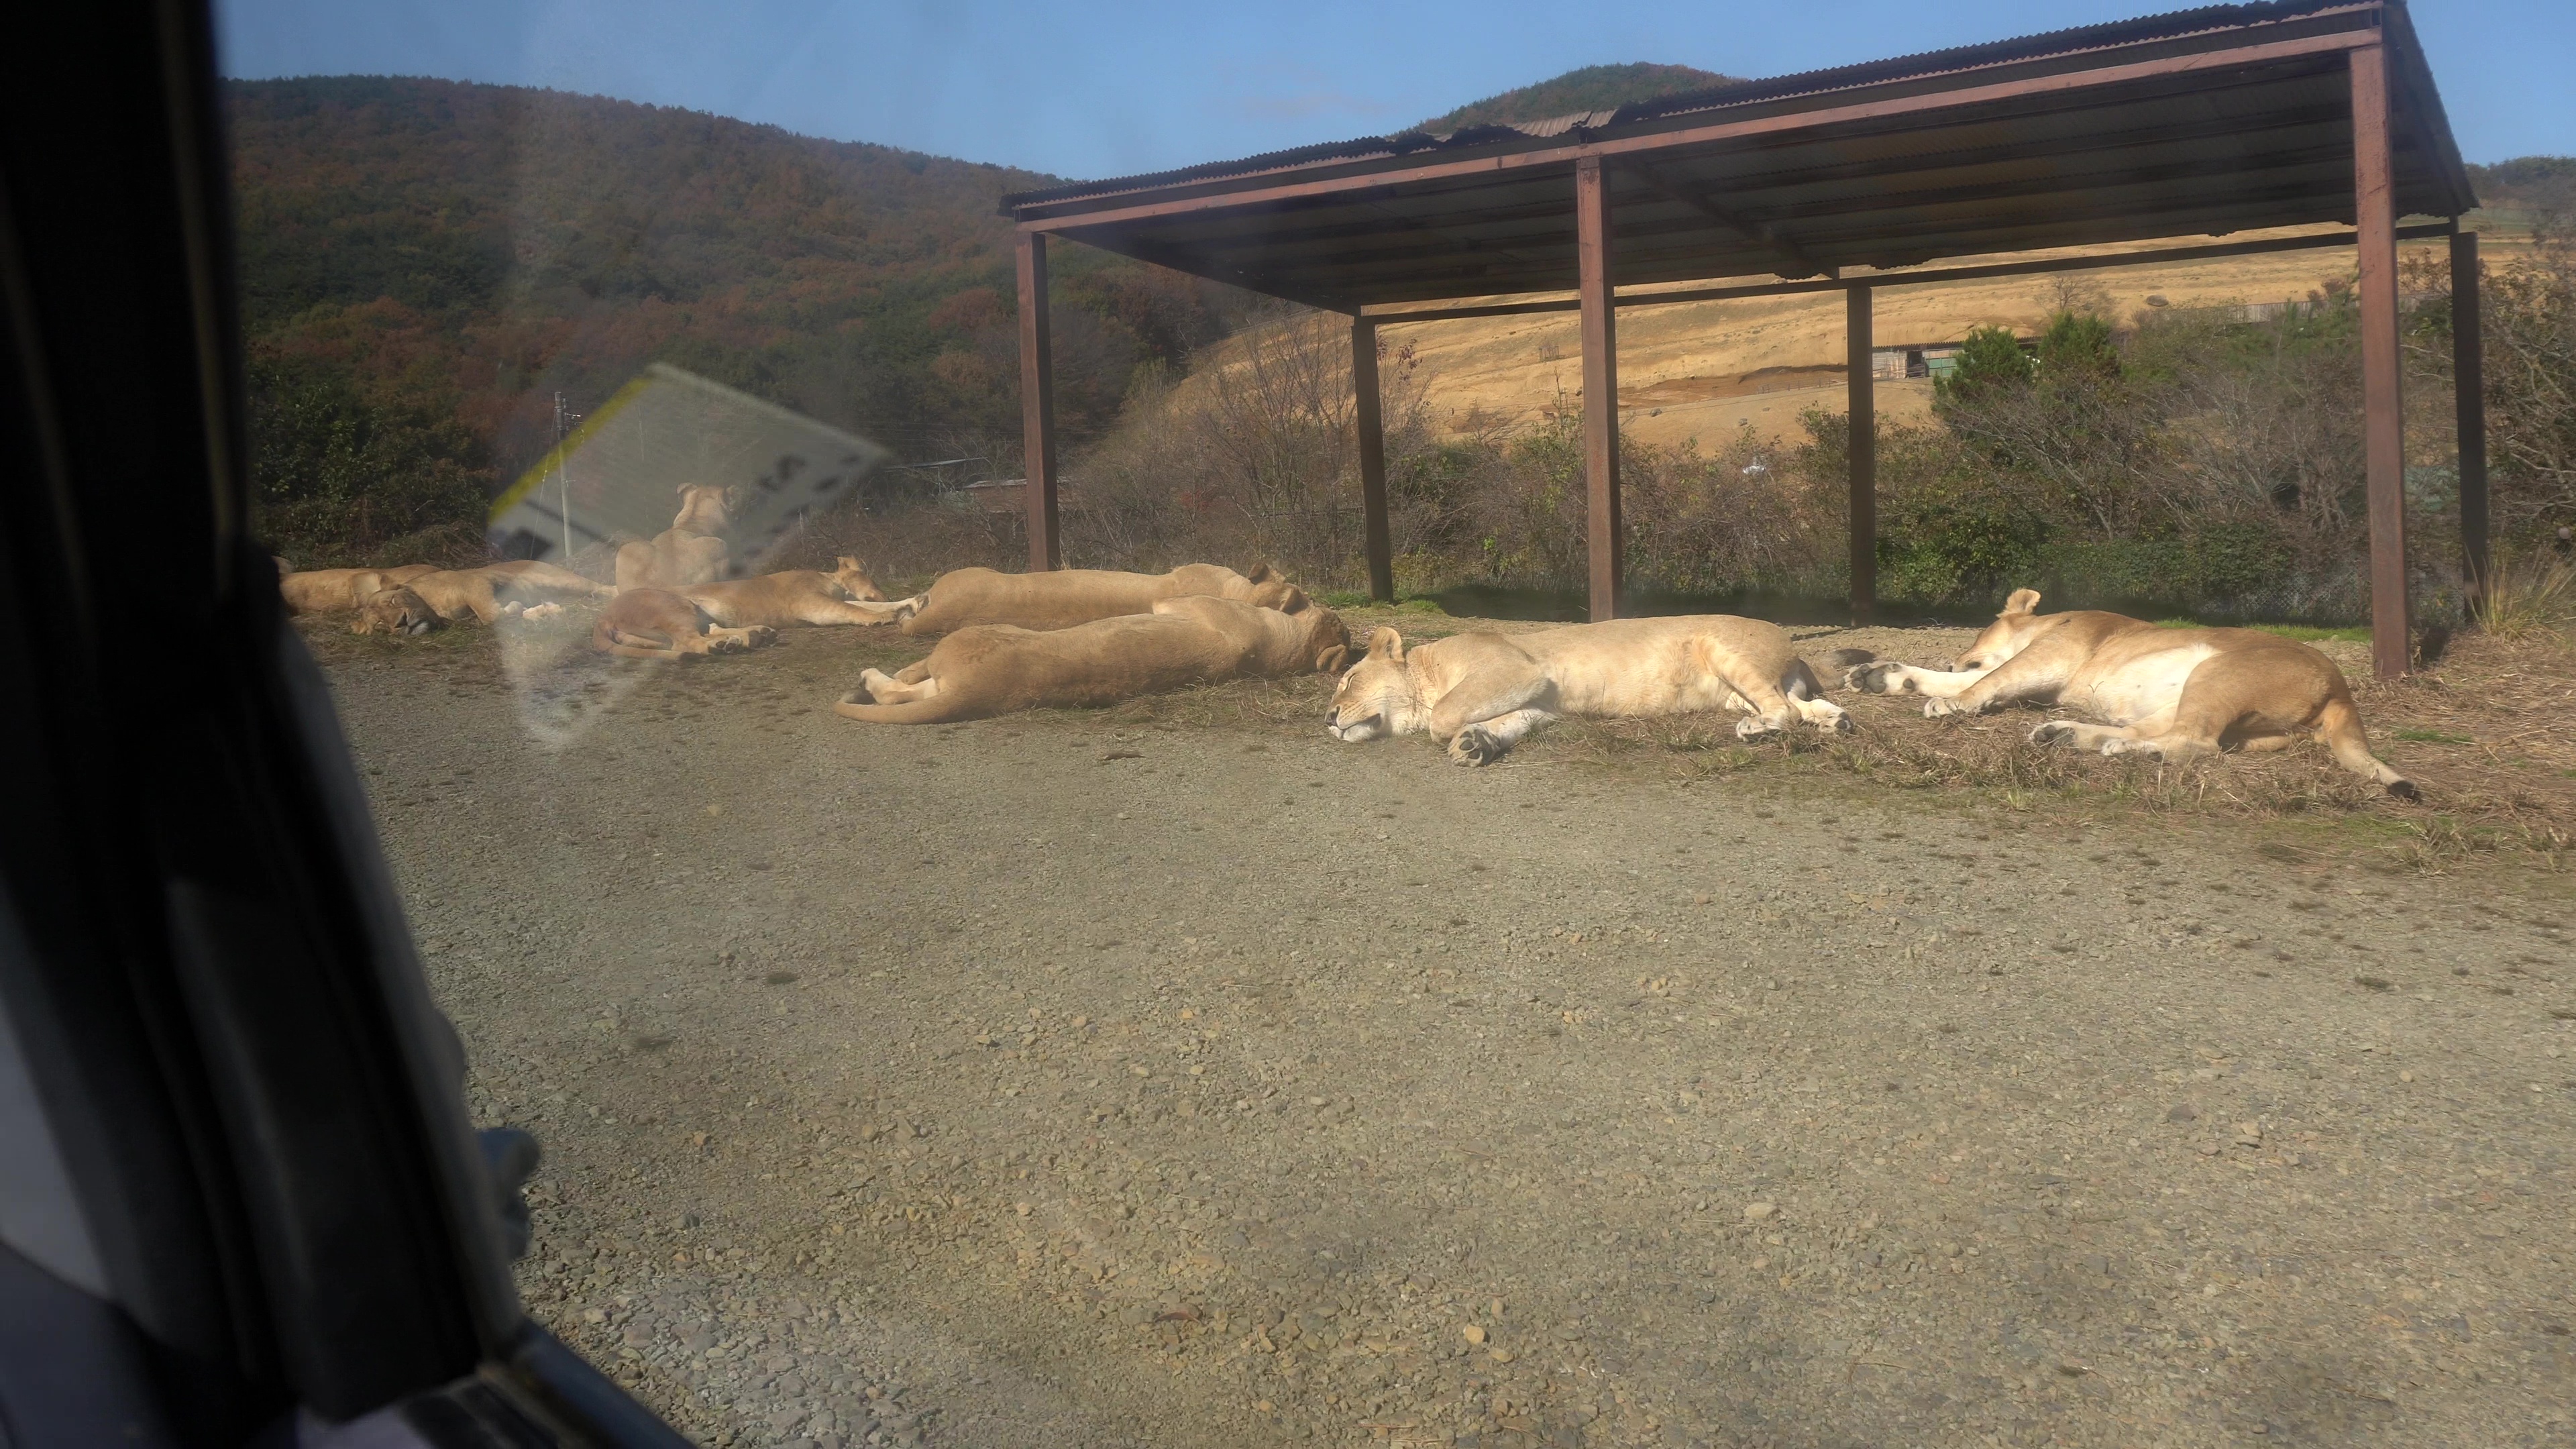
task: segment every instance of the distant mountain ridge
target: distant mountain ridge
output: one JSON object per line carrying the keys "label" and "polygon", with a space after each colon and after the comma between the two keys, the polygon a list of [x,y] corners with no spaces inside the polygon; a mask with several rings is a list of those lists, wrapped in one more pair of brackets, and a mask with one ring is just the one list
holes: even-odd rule
{"label": "distant mountain ridge", "polygon": [[[886,444],[907,460],[980,453],[1008,468],[1018,423],[1011,233],[997,198],[1057,178],[869,144],[825,141],[713,115],[526,88],[382,76],[227,82],[243,316],[263,458],[303,460],[265,472],[262,487],[297,503],[366,491],[384,473],[469,478],[489,493],[551,444],[556,392],[576,411],[594,406],[651,361],[668,361]],[[1104,427],[1142,364],[1176,365],[1229,328],[1241,294],[1107,254],[1066,247],[1056,263],[1058,406],[1070,439]]]}
{"label": "distant mountain ridge", "polygon": [[1622,105],[1736,83],[1740,78],[1682,65],[1639,62],[1588,66],[1460,106],[1450,112],[1422,123],[1416,130],[1438,134],[1480,124],[1524,124],[1582,112],[1614,109]]}

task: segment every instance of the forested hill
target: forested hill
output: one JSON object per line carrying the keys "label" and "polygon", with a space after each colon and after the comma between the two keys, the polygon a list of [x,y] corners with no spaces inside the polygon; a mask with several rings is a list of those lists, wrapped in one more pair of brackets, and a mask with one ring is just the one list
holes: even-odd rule
{"label": "forested hill", "polygon": [[[243,291],[268,486],[298,498],[372,485],[365,475],[431,470],[457,485],[503,481],[541,453],[551,436],[552,394],[561,388],[576,408],[597,403],[648,361],[669,360],[873,437],[911,458],[983,450],[1018,431],[1009,224],[995,212],[999,196],[1055,177],[869,145],[823,141],[706,114],[538,90],[415,79],[341,77],[229,83]],[[1177,361],[1224,330],[1233,300],[1212,285],[1069,247],[1057,263],[1059,411],[1076,438],[1105,423],[1141,362]]]}

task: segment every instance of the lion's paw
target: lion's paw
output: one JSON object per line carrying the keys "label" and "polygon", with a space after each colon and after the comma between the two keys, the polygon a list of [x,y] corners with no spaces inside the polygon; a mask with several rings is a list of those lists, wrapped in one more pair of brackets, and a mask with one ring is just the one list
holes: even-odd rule
{"label": "lion's paw", "polygon": [[1879,694],[1901,692],[1903,665],[1892,661],[1879,661],[1853,667],[1844,671],[1844,687],[1866,693]]}
{"label": "lion's paw", "polygon": [[1922,710],[1925,718],[1941,718],[1956,714],[1973,713],[1949,698],[1931,698],[1926,700]]}
{"label": "lion's paw", "polygon": [[1492,763],[1505,753],[1506,746],[1496,735],[1478,726],[1471,726],[1457,733],[1448,748],[1452,759],[1463,765],[1480,766]]}
{"label": "lion's paw", "polygon": [[1770,739],[1782,733],[1778,727],[1765,722],[1757,715],[1738,721],[1735,730],[1740,740],[1747,742],[1758,742]]}
{"label": "lion's paw", "polygon": [[2075,735],[2075,728],[2070,722],[2051,720],[2043,723],[2033,729],[2028,737],[2032,744],[2047,745],[2071,742]]}
{"label": "lion's paw", "polygon": [[1842,713],[1834,716],[1832,721],[1831,728],[1835,733],[1850,734],[1856,732],[1856,726],[1851,716],[1847,713]]}

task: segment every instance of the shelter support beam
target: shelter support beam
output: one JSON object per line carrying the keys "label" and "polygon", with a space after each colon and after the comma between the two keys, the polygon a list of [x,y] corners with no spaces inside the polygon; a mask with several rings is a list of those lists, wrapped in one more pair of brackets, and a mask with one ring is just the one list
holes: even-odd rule
{"label": "shelter support beam", "polygon": [[[2107,253],[2000,264],[1862,274],[1873,286],[1944,284],[1998,277],[2095,270],[2130,265],[2157,265],[2355,244],[2355,233],[2338,233]],[[1578,311],[1579,298],[1541,297],[1501,302],[1409,303],[1364,306],[1360,313],[1381,324]],[[1616,306],[1631,307],[1842,291],[1854,280],[1846,278],[1743,285],[1666,288],[1618,295]],[[2398,230],[2399,240],[2435,239],[2453,234],[2451,223],[2412,225]]]}
{"label": "shelter support beam", "polygon": [[1875,612],[1875,505],[1876,501],[1873,304],[1873,288],[1856,284],[1847,290],[1847,348],[1850,607],[1854,625],[1871,623]]}
{"label": "shelter support beam", "polygon": [[2389,59],[2384,47],[2367,45],[2351,52],[2350,77],[2353,122],[2367,499],[2371,546],[2370,573],[2374,671],[2383,680],[2405,674],[2412,660],[2408,589],[2396,235]]}
{"label": "shelter support beam", "polygon": [[2476,232],[2455,232],[2450,239],[2453,361],[2455,388],[2457,470],[2465,588],[2472,602],[2482,602],[2490,572],[2488,476],[2483,381],[2483,357],[2479,246]]}
{"label": "shelter support beam", "polygon": [[1590,618],[1596,622],[1617,618],[1624,567],[1624,533],[1620,494],[1612,234],[1608,183],[1597,155],[1579,159],[1575,171],[1578,232],[1578,283],[1583,386],[1583,427],[1588,505],[1589,583]]}
{"label": "shelter support beam", "polygon": [[1061,568],[1046,240],[1042,234],[1021,230],[1015,239],[1027,530],[1031,572]]}
{"label": "shelter support beam", "polygon": [[1371,598],[1380,603],[1393,603],[1392,549],[1388,510],[1376,323],[1365,317],[1353,317],[1351,330],[1353,378],[1359,471],[1361,479],[1365,545]]}

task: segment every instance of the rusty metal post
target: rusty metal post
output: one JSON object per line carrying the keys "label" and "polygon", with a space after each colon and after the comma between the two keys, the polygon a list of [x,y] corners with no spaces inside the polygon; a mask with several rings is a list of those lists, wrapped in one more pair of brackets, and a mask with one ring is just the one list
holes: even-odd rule
{"label": "rusty metal post", "polygon": [[1618,616],[1624,569],[1624,542],[1620,495],[1612,235],[1607,179],[1598,156],[1585,156],[1576,162],[1576,198],[1583,397],[1583,426],[1588,504],[1589,583],[1590,619],[1601,622]]}
{"label": "rusty metal post", "polygon": [[1847,386],[1848,416],[1850,609],[1854,625],[1871,623],[1875,611],[1875,449],[1873,288],[1856,284],[1847,290]]}
{"label": "rusty metal post", "polygon": [[2457,441],[2456,449],[2465,592],[2472,604],[2483,600],[2491,567],[2488,506],[2487,445],[2484,404],[2479,245],[2477,232],[2455,232],[2450,239],[2453,351]]}
{"label": "rusty metal post", "polygon": [[1061,567],[1047,271],[1044,234],[1022,230],[1016,240],[1019,343],[1024,442],[1024,465],[1030,569],[1033,573]]}
{"label": "rusty metal post", "polygon": [[2368,46],[2352,51],[2350,73],[2354,145],[2367,494],[2371,544],[2370,572],[2374,671],[2383,679],[2404,675],[2412,662],[2408,590],[2395,210],[2388,63],[2384,47]]}
{"label": "rusty metal post", "polygon": [[1352,372],[1366,552],[1372,600],[1382,603],[1394,602],[1391,533],[1389,524],[1376,322],[1356,315],[1352,320]]}

